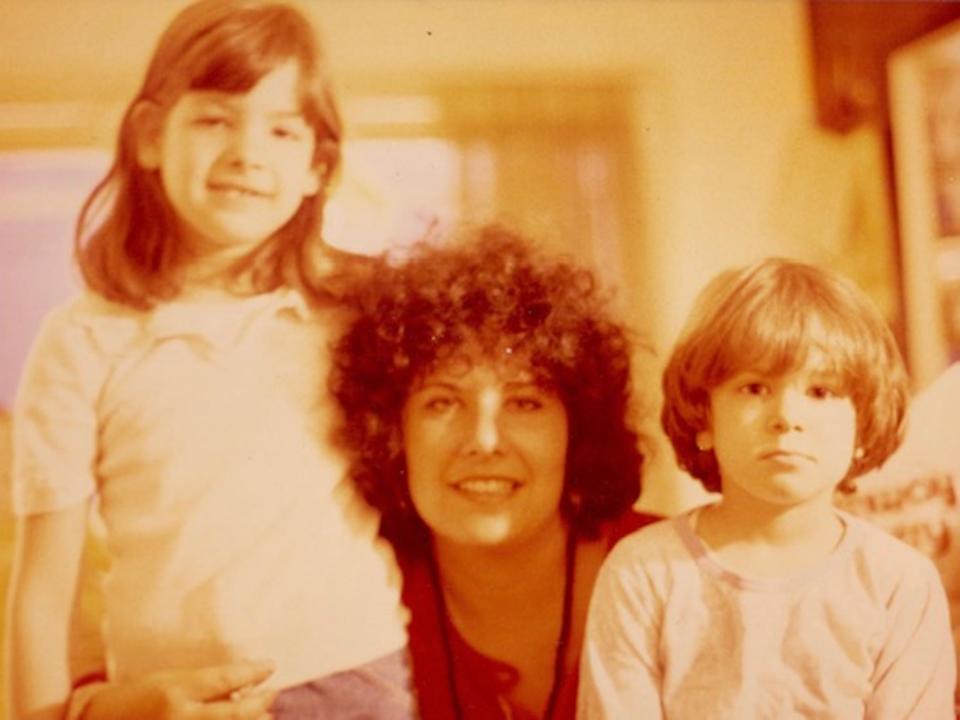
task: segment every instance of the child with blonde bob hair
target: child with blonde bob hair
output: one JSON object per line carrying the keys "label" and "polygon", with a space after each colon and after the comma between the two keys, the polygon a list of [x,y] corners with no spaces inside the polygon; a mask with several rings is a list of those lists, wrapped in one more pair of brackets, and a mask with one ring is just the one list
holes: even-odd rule
{"label": "child with blonde bob hair", "polygon": [[906,376],[893,336],[879,312],[853,284],[832,272],[789,260],[769,259],[719,275],[700,294],[665,369],[663,423],[681,466],[721,499],[644,529],[622,541],[605,562],[592,599],[582,666],[579,712],[583,718],[689,718],[791,717],[953,718],[954,658],[943,589],[933,564],[901,542],[832,506],[836,488],[852,491],[855,478],[883,463],[901,441],[907,398]]}
{"label": "child with blonde bob hair", "polygon": [[705,289],[672,354],[663,376],[664,402],[662,425],[673,445],[679,465],[714,493],[722,490],[721,476],[715,452],[698,446],[698,436],[708,428],[710,391],[744,368],[761,369],[775,377],[802,365],[813,348],[828,352],[831,369],[839,374],[857,410],[857,442],[854,457],[841,488],[853,490],[853,479],[882,464],[902,441],[908,394],[907,380],[897,345],[883,318],[862,292],[841,276],[787,261],[769,260],[745,270],[721,273]]}

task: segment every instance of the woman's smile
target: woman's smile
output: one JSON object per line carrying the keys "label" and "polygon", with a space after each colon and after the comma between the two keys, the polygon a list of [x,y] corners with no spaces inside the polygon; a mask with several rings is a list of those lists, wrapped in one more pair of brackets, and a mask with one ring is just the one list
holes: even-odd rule
{"label": "woman's smile", "polygon": [[468,498],[486,502],[504,500],[508,499],[524,486],[522,482],[508,477],[488,476],[474,476],[455,481],[451,486],[454,490]]}
{"label": "woman's smile", "polygon": [[524,540],[542,531],[556,518],[563,489],[568,427],[565,407],[556,394],[534,383],[528,369],[519,363],[497,364],[480,355],[431,373],[413,388],[404,406],[402,424],[410,495],[415,507],[438,540],[477,545],[499,545]]}

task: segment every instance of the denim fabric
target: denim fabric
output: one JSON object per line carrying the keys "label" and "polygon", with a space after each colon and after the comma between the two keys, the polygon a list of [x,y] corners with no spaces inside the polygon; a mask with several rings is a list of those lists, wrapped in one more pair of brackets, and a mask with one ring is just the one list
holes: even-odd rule
{"label": "denim fabric", "polygon": [[270,711],[276,720],[294,720],[320,718],[338,720],[411,720],[417,719],[408,652],[402,650],[359,667],[320,678],[286,689],[279,694]]}

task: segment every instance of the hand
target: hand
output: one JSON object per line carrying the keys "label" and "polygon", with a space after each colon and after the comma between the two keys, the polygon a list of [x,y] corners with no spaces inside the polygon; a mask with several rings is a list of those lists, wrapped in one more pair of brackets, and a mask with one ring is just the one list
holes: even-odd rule
{"label": "hand", "polygon": [[269,710],[275,696],[275,691],[257,688],[274,670],[268,663],[241,662],[199,669],[158,672],[137,680],[124,683],[106,683],[90,689],[91,693],[80,712],[80,720],[116,720],[124,718],[137,718],[141,720],[262,720],[270,717]]}

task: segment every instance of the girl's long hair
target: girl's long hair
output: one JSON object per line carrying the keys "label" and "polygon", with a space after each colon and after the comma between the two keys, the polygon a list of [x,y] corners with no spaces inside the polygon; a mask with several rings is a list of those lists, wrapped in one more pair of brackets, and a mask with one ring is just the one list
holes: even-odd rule
{"label": "girl's long hair", "polygon": [[150,102],[164,114],[187,91],[205,89],[239,94],[249,91],[264,75],[292,60],[298,64],[301,108],[317,139],[313,162],[322,184],[318,194],[304,198],[298,210],[285,226],[233,266],[233,275],[248,274],[257,293],[286,285],[303,289],[314,299],[324,297],[323,268],[335,254],[321,241],[325,186],[339,165],[342,126],[316,31],[302,14],[287,4],[254,0],[201,0],[178,13],[159,40],[142,85],[128,106],[120,125],[114,163],[82,206],[75,229],[76,257],[87,287],[110,300],[145,310],[179,294],[180,273],[191,254],[179,235],[176,217],[163,191],[158,171],[142,168],[138,161],[138,107]]}

